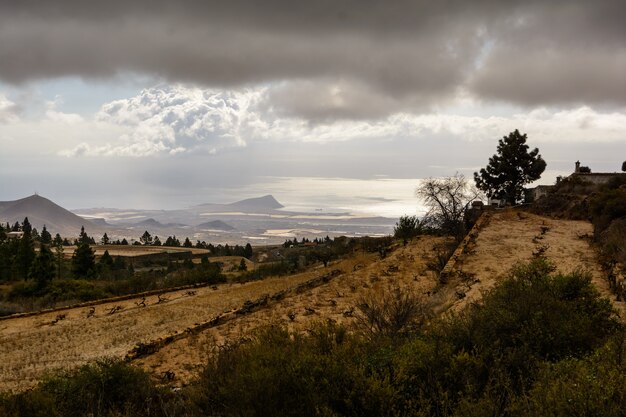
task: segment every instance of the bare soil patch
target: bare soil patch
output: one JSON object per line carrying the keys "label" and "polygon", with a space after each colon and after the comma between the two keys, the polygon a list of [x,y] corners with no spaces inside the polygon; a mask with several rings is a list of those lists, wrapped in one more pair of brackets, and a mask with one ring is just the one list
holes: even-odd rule
{"label": "bare soil patch", "polygon": [[478,302],[482,297],[482,293],[494,287],[516,263],[527,262],[540,253],[556,266],[558,272],[567,273],[580,270],[590,272],[593,283],[602,295],[612,300],[614,306],[622,318],[626,318],[626,303],[616,301],[610,290],[608,282],[597,260],[597,256],[590,242],[593,231],[592,225],[586,221],[559,220],[511,209],[494,212],[488,222],[479,233],[474,242],[469,244],[467,249],[457,262],[456,269],[456,277],[449,285],[448,292],[454,292],[455,297],[448,297],[448,305],[442,304],[440,308],[442,312],[450,308],[454,311],[459,311],[469,303]]}

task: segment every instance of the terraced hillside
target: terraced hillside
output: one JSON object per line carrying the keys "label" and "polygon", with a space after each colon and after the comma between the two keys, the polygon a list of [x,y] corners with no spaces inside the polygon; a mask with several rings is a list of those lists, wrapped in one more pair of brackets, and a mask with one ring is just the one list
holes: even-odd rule
{"label": "terraced hillside", "polygon": [[372,263],[360,270],[345,274],[328,284],[283,300],[272,307],[170,344],[154,354],[136,361],[158,375],[174,375],[180,383],[186,381],[211,353],[210,346],[239,337],[268,322],[279,323],[297,330],[305,330],[313,321],[323,319],[347,323],[345,312],[354,308],[355,296],[345,298],[346,294],[356,293],[360,295],[396,286],[413,290],[425,294],[424,303],[437,314],[461,310],[470,303],[479,302],[483,293],[497,284],[517,262],[528,262],[537,255],[545,256],[563,273],[584,269],[591,274],[593,282],[601,293],[612,300],[621,317],[626,317],[626,303],[614,301],[589,241],[592,231],[592,225],[583,221],[557,220],[514,210],[490,212],[487,219],[464,248],[459,248],[460,256],[452,262],[454,266],[450,281],[442,286],[437,285],[433,276],[426,274],[424,261],[428,256],[422,242],[399,250],[386,260]]}
{"label": "terraced hillside", "polygon": [[594,228],[589,222],[583,221],[560,220],[536,215],[526,212],[514,210],[504,210],[489,213],[484,225],[477,230],[474,238],[468,238],[469,242],[455,262],[452,274],[453,278],[448,287],[447,291],[454,291],[457,297],[450,297],[449,305],[441,306],[442,310],[450,308],[456,311],[460,310],[469,303],[479,301],[483,292],[493,287],[503,275],[519,262],[526,262],[539,255],[544,256],[556,266],[558,272],[567,273],[579,270],[590,272],[593,283],[602,295],[612,300],[614,306],[622,318],[626,318],[626,304],[615,300],[599,264],[596,255],[590,243]]}
{"label": "terraced hillside", "polygon": [[[454,267],[447,284],[439,285],[437,276],[427,266],[434,256],[433,248],[442,238],[425,237],[417,239],[405,247],[398,247],[384,259],[373,253],[359,253],[348,259],[333,263],[326,268],[319,267],[298,275],[242,284],[227,284],[214,288],[202,288],[190,293],[185,290],[155,296],[98,304],[93,312],[87,307],[66,310],[62,319],[57,312],[0,321],[0,376],[0,390],[23,389],[33,385],[48,369],[76,366],[103,356],[126,357],[173,384],[185,384],[217,346],[240,337],[267,323],[277,323],[305,332],[315,321],[326,320],[349,324],[355,320],[356,305],[369,295],[397,289],[414,292],[423,298],[424,306],[437,314],[461,310],[470,303],[479,302],[484,291],[493,287],[515,263],[528,261],[539,254],[547,257],[562,272],[584,269],[590,272],[594,283],[601,292],[612,299],[588,238],[593,230],[588,222],[558,220],[512,210],[493,212],[454,259]],[[613,302],[622,317],[626,317],[624,302]]]}
{"label": "terraced hillside", "polygon": [[[226,324],[199,335],[211,334],[224,335],[217,340],[239,336],[244,331],[283,314],[281,308],[290,308],[296,316],[294,324],[300,323],[307,314],[317,318],[337,316],[343,318],[346,311],[352,309],[363,291],[380,288],[384,285],[399,285],[403,281],[425,293],[437,285],[434,275],[426,270],[426,260],[437,238],[425,238],[395,252],[382,261],[377,253],[360,253],[346,260],[333,263],[326,268],[316,268],[301,274],[241,284],[231,284],[180,291],[99,304],[93,307],[84,307],[23,317],[0,320],[0,387],[0,391],[25,389],[35,384],[48,370],[74,367],[104,356],[123,358],[139,343],[147,343],[173,335],[193,335],[185,330],[209,323],[217,317],[235,317]],[[267,303],[259,312],[238,315],[251,301],[268,298],[278,294],[283,300]],[[168,361],[154,368],[172,370],[177,374],[190,367],[185,355],[179,355],[176,367]],[[324,292],[316,298],[316,288],[301,292],[302,284],[312,281],[316,285],[323,284]],[[331,276],[330,282],[315,280],[322,276]],[[203,356],[190,351],[188,357],[199,358]],[[151,366],[159,355],[145,360]],[[203,346],[198,351],[207,352],[211,346]],[[176,347],[185,343],[175,342]]]}

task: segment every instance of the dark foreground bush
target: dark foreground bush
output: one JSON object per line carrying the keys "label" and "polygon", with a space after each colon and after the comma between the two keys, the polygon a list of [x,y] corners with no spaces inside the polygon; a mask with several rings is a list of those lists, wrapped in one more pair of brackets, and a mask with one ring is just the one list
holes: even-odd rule
{"label": "dark foreground bush", "polygon": [[99,416],[167,416],[169,411],[175,407],[176,402],[173,395],[162,389],[156,388],[144,371],[118,361],[104,360],[93,364],[84,366],[75,371],[51,376],[41,383],[36,389],[10,397],[0,398],[0,415],[8,417],[27,416],[58,417]]}
{"label": "dark foreground bush", "polygon": [[293,335],[280,327],[270,327],[262,330],[249,341],[232,345],[224,349],[209,365],[193,388],[193,399],[202,415],[241,416],[278,416],[365,415],[380,416],[391,415],[393,400],[393,390],[388,382],[372,373],[368,368],[366,347],[358,337],[348,335],[344,328],[331,325],[314,328],[309,336]]}
{"label": "dark foreground bush", "polygon": [[420,403],[420,409],[434,415],[507,415],[512,400],[526,393],[532,388],[540,369],[546,365],[573,358],[583,358],[600,348],[614,335],[621,331],[608,300],[602,299],[592,285],[588,275],[578,272],[567,275],[551,274],[553,267],[542,258],[527,265],[518,266],[505,281],[485,296],[483,304],[453,318],[436,323],[428,334],[407,344],[397,366],[403,399]]}

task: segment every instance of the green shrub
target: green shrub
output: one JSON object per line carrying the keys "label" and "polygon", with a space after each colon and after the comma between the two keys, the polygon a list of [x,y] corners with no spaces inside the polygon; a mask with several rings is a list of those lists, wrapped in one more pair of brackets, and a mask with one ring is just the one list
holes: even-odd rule
{"label": "green shrub", "polygon": [[308,336],[294,335],[279,327],[265,328],[246,342],[229,345],[210,363],[195,386],[194,401],[203,415],[240,416],[276,416],[389,415],[392,409],[393,393],[386,382],[368,375],[361,362],[363,356],[361,340],[347,334],[344,328],[331,325],[315,327]]}
{"label": "green shrub", "polygon": [[34,281],[20,282],[15,283],[9,292],[8,299],[12,301],[28,299],[36,299],[37,303],[40,307],[52,306],[56,303],[66,301],[89,301],[107,297],[109,294],[92,282],[84,280],[78,280],[68,279],[66,280],[52,280],[47,286],[42,288]]}
{"label": "green shrub", "polygon": [[623,336],[607,343],[604,347],[588,357],[567,359],[555,364],[544,364],[532,388],[527,394],[517,397],[508,411],[511,416],[596,416],[600,417],[623,416],[626,409],[626,364],[623,359],[625,353],[623,343]]}
{"label": "green shrub", "polygon": [[156,388],[144,371],[119,361],[109,360],[102,360],[92,364],[86,365],[74,371],[54,374],[48,377],[33,390],[13,396],[6,396],[0,400],[0,415],[13,416],[49,416],[56,417],[103,416],[166,416],[162,402],[172,396],[161,389]]}

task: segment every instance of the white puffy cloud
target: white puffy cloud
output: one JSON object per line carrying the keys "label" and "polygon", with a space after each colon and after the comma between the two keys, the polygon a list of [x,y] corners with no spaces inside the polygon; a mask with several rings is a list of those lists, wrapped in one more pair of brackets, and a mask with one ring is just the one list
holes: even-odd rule
{"label": "white puffy cloud", "polygon": [[[84,141],[59,153],[65,156],[133,156],[175,155],[196,152],[214,155],[225,149],[243,147],[252,142],[286,142],[328,143],[369,139],[403,139],[422,138],[442,134],[457,137],[470,142],[499,138],[515,129],[525,132],[534,140],[542,142],[611,142],[623,140],[626,135],[626,114],[618,112],[604,113],[585,106],[567,110],[541,107],[525,112],[520,111],[496,116],[486,116],[481,104],[462,97],[458,99],[466,114],[459,112],[454,103],[436,113],[421,114],[397,111],[385,118],[368,120],[334,119],[311,122],[308,118],[285,112],[276,102],[276,96],[285,93],[284,85],[236,90],[217,90],[174,85],[146,89],[134,97],[104,104],[92,123],[102,127],[117,127],[122,133],[104,142],[93,143]],[[74,120],[74,115],[53,113],[57,122],[64,123]],[[476,115],[467,115],[469,108]],[[278,102],[289,99],[283,96]]]}
{"label": "white puffy cloud", "polygon": [[161,153],[177,154],[193,150],[198,150],[213,154],[224,148],[239,147],[245,146],[249,131],[256,123],[257,114],[248,110],[260,97],[261,91],[242,91],[208,90],[175,85],[142,90],[139,95],[127,99],[117,100],[103,105],[96,117],[96,122],[124,126],[127,132],[119,137],[118,144],[98,147],[91,147],[86,143],[64,154],[76,156],[81,154],[100,155],[146,156]]}
{"label": "white puffy cloud", "polygon": [[20,119],[18,115],[19,111],[19,106],[15,103],[10,100],[4,95],[0,93],[0,123],[14,122]]}
{"label": "white puffy cloud", "polygon": [[58,96],[55,101],[51,101],[46,103],[45,118],[52,122],[62,124],[73,125],[77,125],[83,123],[84,121],[83,117],[78,114],[74,113],[66,113],[58,110],[57,107],[63,102]]}

